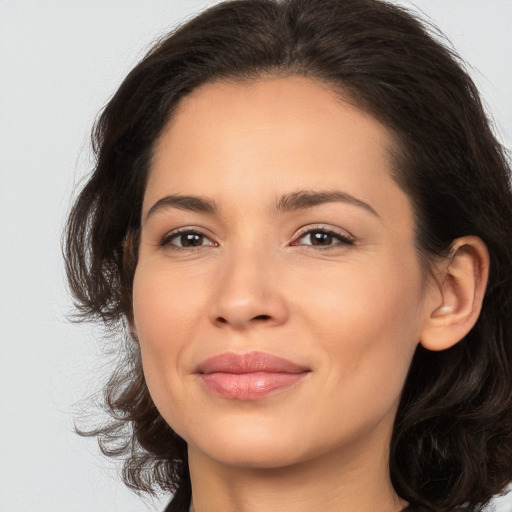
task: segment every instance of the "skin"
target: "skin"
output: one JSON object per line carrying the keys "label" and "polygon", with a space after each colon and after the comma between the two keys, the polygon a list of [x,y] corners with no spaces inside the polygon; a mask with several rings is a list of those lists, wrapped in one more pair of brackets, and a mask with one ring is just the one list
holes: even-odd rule
{"label": "skin", "polygon": [[[134,279],[133,324],[140,345],[147,384],[161,415],[188,443],[195,512],[317,511],[320,495],[323,511],[392,512],[404,507],[391,486],[388,467],[388,448],[400,394],[413,354],[424,333],[431,337],[433,311],[442,311],[445,330],[449,311],[438,288],[427,283],[415,249],[413,214],[410,201],[391,177],[392,134],[374,118],[340,99],[322,83],[302,77],[267,78],[247,83],[220,82],[203,85],[184,98],[156,145],[144,199],[138,263]],[[299,383],[256,400],[229,400],[207,390],[195,371],[202,360],[227,351],[242,353],[254,350],[270,353],[307,367],[310,371]],[[276,210],[275,203],[284,195],[303,191],[340,191],[364,203],[332,201],[293,211]],[[193,211],[156,202],[175,194],[207,197],[218,205],[217,213]],[[184,238],[174,234],[182,227],[198,233],[198,246],[179,247]],[[313,245],[311,231],[322,239],[323,245]],[[322,230],[337,233],[329,238]]]}

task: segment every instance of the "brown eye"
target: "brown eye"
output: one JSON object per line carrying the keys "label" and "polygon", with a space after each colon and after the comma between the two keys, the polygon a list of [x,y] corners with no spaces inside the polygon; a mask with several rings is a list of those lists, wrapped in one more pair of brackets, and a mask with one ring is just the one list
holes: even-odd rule
{"label": "brown eye", "polygon": [[331,234],[317,231],[310,234],[310,238],[312,246],[313,245],[331,245],[333,241],[333,237]]}
{"label": "brown eye", "polygon": [[215,245],[210,239],[203,234],[195,231],[184,231],[168,235],[164,238],[161,243],[162,246],[173,246],[179,248],[193,248],[205,246],[210,246]]}
{"label": "brown eye", "polygon": [[182,247],[194,247],[203,245],[203,241],[204,237],[201,235],[194,233],[185,233],[181,234],[177,237],[177,241],[179,241],[178,245]]}
{"label": "brown eye", "polygon": [[353,241],[346,236],[326,230],[320,229],[308,231],[302,234],[298,241],[298,245],[307,245],[321,247],[328,247],[338,245],[352,245]]}

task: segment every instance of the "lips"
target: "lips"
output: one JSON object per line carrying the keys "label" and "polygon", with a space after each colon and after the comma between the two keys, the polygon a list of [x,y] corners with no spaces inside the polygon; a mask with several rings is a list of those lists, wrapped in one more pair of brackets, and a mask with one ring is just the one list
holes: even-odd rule
{"label": "lips", "polygon": [[228,399],[241,400],[257,400],[277,391],[287,388],[299,382],[310,372],[308,368],[285,359],[267,353],[257,352],[252,352],[241,354],[228,352],[207,359],[199,364],[196,371],[202,383],[207,390]]}

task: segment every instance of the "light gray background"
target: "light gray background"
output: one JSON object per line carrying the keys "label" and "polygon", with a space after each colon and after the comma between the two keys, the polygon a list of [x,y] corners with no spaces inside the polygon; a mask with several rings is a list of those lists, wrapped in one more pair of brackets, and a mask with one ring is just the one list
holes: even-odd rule
{"label": "light gray background", "polygon": [[[176,23],[215,1],[193,0],[0,0],[0,218],[1,236],[0,265],[0,375],[2,416],[0,426],[0,512],[24,512],[36,509],[40,512],[129,512],[162,509],[162,503],[142,502],[119,483],[114,466],[98,454],[95,440],[84,440],[72,433],[73,405],[95,388],[105,372],[97,343],[97,334],[92,327],[71,325],[64,319],[71,306],[65,289],[59,244],[61,230],[74,185],[89,167],[88,133],[96,114],[154,38]],[[417,0],[414,4],[437,23],[472,67],[473,75],[496,122],[496,130],[503,143],[512,148],[512,36],[512,0]],[[505,498],[497,510],[512,512],[512,498]]]}

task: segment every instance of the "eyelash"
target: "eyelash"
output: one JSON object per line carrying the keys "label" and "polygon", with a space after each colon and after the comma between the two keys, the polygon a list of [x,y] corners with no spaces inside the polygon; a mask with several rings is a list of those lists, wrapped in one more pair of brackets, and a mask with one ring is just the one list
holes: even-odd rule
{"label": "eyelash", "polygon": [[[345,232],[344,233],[321,226],[308,227],[308,228],[299,234],[291,244],[291,245],[296,246],[301,245],[309,247],[313,247],[317,250],[328,250],[336,248],[340,246],[349,246],[354,245],[355,241],[352,236]],[[339,242],[331,244],[325,246],[319,245],[316,246],[312,244],[302,244],[298,241],[307,235],[311,235],[314,233],[319,233],[330,236]]]}
{"label": "eyelash", "polygon": [[[355,241],[350,235],[341,233],[321,226],[311,227],[302,232],[292,241],[290,245],[297,246],[313,247],[317,250],[328,250],[342,246],[349,246],[354,245]],[[172,240],[183,235],[197,235],[205,239],[209,239],[206,235],[198,230],[189,228],[184,228],[171,232],[163,237],[159,244],[162,247],[172,247],[173,251],[186,252],[193,251],[206,246],[219,246],[214,241],[210,244],[188,247],[178,246],[171,243]],[[300,240],[307,235],[311,235],[314,233],[320,233],[331,237],[338,242],[323,246],[322,245],[304,244],[300,243]]]}
{"label": "eyelash", "polygon": [[[183,228],[172,232],[168,234],[163,237],[159,244],[162,247],[172,247],[172,250],[186,252],[196,250],[199,248],[204,247],[203,245],[197,246],[187,247],[179,246],[171,244],[172,240],[179,237],[183,235],[197,235],[203,238],[209,239],[206,235],[198,230],[191,228]],[[219,245],[214,242],[206,245],[216,246]]]}

